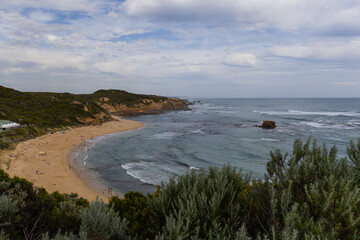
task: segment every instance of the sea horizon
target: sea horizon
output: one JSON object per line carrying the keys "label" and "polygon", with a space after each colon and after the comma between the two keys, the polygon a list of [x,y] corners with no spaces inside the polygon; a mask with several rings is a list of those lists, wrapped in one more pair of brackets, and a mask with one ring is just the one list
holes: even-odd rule
{"label": "sea horizon", "polygon": [[184,99],[194,99],[198,100],[205,99],[249,99],[247,100],[256,99],[360,99],[360,97],[195,97],[177,96],[166,96],[169,97],[174,97]]}

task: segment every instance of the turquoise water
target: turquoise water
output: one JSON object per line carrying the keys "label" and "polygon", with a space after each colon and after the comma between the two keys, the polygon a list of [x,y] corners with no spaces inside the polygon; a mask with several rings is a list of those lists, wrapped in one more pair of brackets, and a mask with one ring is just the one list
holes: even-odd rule
{"label": "turquoise water", "polygon": [[[145,193],[154,191],[156,185],[174,175],[184,174],[191,169],[207,169],[211,166],[221,167],[228,162],[257,178],[263,177],[266,169],[266,164],[270,159],[269,151],[281,148],[282,152],[291,151],[293,142],[297,137],[305,140],[310,136],[317,139],[319,143],[325,142],[329,145],[337,144],[339,151],[339,156],[345,156],[346,147],[351,139],[356,140],[360,135],[360,99],[193,99],[201,102],[192,106],[190,111],[171,112],[160,115],[150,115],[128,118],[132,120],[144,122],[148,127],[137,130],[113,134],[87,142],[82,150],[73,154],[78,166],[82,167],[94,184],[100,182],[104,186],[112,186],[115,191],[125,192],[131,190],[140,191]],[[275,120],[278,127],[271,130],[265,130],[253,126],[257,124],[261,124],[262,120]]]}

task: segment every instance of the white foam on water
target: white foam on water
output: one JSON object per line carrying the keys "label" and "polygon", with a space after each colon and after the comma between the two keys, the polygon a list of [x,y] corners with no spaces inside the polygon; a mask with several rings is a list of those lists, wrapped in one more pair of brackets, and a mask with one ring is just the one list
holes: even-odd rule
{"label": "white foam on water", "polygon": [[178,165],[178,166],[174,165],[162,164],[161,165],[153,162],[138,162],[134,163],[128,163],[121,165],[123,169],[125,169],[127,174],[145,183],[156,185],[160,185],[164,181],[168,181],[171,176],[181,174],[185,174],[188,169],[187,167]]}
{"label": "white foam on water", "polygon": [[252,139],[244,138],[239,140],[251,142],[266,141],[274,142],[278,142],[281,140],[277,139],[265,138],[256,139]]}
{"label": "white foam on water", "polygon": [[191,170],[195,169],[193,170],[199,170],[201,169],[194,166],[190,166],[189,169]]}
{"label": "white foam on water", "polygon": [[204,132],[200,129],[196,130],[190,132],[192,133],[198,133],[203,134]]}
{"label": "white foam on water", "polygon": [[318,122],[301,122],[298,124],[308,126],[315,128],[319,128],[336,129],[342,129],[346,130],[350,129],[354,129],[355,128],[348,125],[335,124],[327,122],[328,123]]}
{"label": "white foam on water", "polygon": [[145,164],[145,162],[141,162],[137,163],[128,163],[121,165],[122,168],[126,170],[130,169],[137,166],[144,166]]}
{"label": "white foam on water", "polygon": [[261,138],[262,141],[267,141],[274,142],[278,142],[281,140],[277,139],[265,138]]}
{"label": "white foam on water", "polygon": [[225,109],[225,107],[223,106],[218,106],[211,104],[194,104],[196,105],[191,105],[190,108],[192,111],[192,113],[202,113],[213,110],[218,110]]}
{"label": "white foam on water", "polygon": [[316,112],[309,112],[293,110],[290,110],[286,111],[252,111],[255,113],[270,115],[313,115],[332,116],[339,116],[356,117],[360,117],[360,113],[354,112],[326,112],[322,111]]}
{"label": "white foam on water", "polygon": [[238,139],[242,141],[246,141],[253,142],[258,141],[258,139],[253,139],[241,138],[243,139]]}
{"label": "white foam on water", "polygon": [[226,114],[237,114],[240,112],[238,111],[232,111],[226,110],[228,111],[215,111],[215,113],[218,113],[223,114],[221,113]]}
{"label": "white foam on water", "polygon": [[158,133],[148,138],[151,139],[156,139],[160,140],[165,139],[171,139],[178,135],[178,133],[174,132],[165,132],[161,133]]}
{"label": "white foam on water", "polygon": [[348,121],[347,124],[351,126],[358,125],[360,125],[360,121],[352,120],[354,121]]}

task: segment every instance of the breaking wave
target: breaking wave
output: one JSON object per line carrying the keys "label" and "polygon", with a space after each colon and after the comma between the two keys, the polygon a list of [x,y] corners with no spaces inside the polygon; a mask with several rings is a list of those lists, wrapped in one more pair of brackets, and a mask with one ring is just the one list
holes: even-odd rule
{"label": "breaking wave", "polygon": [[360,113],[354,112],[328,112],[324,111],[314,112],[309,112],[293,110],[290,110],[286,111],[252,111],[255,113],[270,115],[311,115],[330,116],[337,116],[356,117],[360,117]]}

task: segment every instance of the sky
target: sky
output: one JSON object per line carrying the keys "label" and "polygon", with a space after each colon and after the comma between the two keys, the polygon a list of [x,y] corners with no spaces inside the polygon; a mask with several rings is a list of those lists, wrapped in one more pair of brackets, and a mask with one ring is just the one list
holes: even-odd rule
{"label": "sky", "polygon": [[90,93],[100,89],[122,89],[131,92],[169,96],[202,97],[270,98],[303,97],[360,97],[360,1],[354,0],[165,0],[0,0],[0,85],[23,91],[46,91],[80,93]]}

